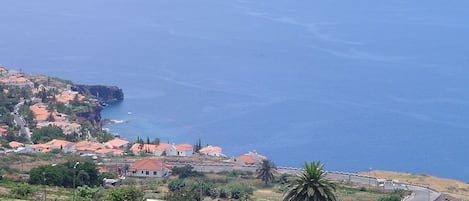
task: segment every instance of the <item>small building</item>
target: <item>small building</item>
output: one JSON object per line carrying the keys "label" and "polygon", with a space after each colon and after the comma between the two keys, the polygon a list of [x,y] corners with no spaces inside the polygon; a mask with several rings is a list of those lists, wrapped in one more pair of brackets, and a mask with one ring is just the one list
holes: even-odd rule
{"label": "small building", "polygon": [[177,156],[188,157],[192,156],[193,152],[193,146],[189,144],[180,144],[176,145],[174,144],[168,148],[167,153],[168,156]]}
{"label": "small building", "polygon": [[15,149],[26,146],[22,143],[16,141],[12,141],[8,143],[9,145],[12,149]]}
{"label": "small building", "polygon": [[75,152],[75,143],[63,140],[60,140],[54,139],[50,141],[42,144],[36,144],[32,145],[32,148],[34,152],[48,152],[53,150],[56,149],[62,150],[64,152]]}
{"label": "small building", "polygon": [[121,182],[120,179],[110,179],[104,178],[103,181],[103,185],[106,186],[120,186]]}
{"label": "small building", "polygon": [[243,164],[244,165],[253,165],[261,163],[263,160],[267,160],[267,157],[257,153],[256,151],[249,151],[248,153],[241,155],[237,157],[236,157],[235,161],[236,161]]}
{"label": "small building", "polygon": [[80,141],[75,144],[76,153],[81,154],[79,155],[88,154],[95,154],[97,150],[106,149],[105,145],[101,144],[101,143],[86,141]]}
{"label": "small building", "polygon": [[171,145],[167,143],[161,143],[157,146],[156,147],[154,151],[154,155],[157,156],[161,156],[165,154],[167,154],[168,149],[172,146]]}
{"label": "small building", "polygon": [[157,156],[161,156],[165,153],[167,154],[171,145],[166,143],[160,143],[159,145],[151,144],[144,144],[134,143],[130,149],[134,154],[138,154],[143,153],[151,154]]}
{"label": "small building", "polygon": [[123,149],[127,148],[127,147],[129,143],[129,141],[118,138],[114,138],[114,139],[109,141],[103,144],[112,149]]}
{"label": "small building", "polygon": [[8,128],[6,127],[2,127],[4,126],[0,127],[0,135],[2,136],[6,136],[8,133]]}
{"label": "small building", "polygon": [[135,162],[129,167],[127,174],[128,176],[143,177],[164,177],[168,176],[169,172],[169,168],[168,167],[164,162],[163,160],[157,159],[143,159]]}
{"label": "small building", "polygon": [[72,101],[76,99],[76,100],[81,101],[85,99],[85,97],[78,92],[74,91],[67,90],[55,96],[56,101],[58,102],[65,103],[70,103],[68,102]]}
{"label": "small building", "polygon": [[108,148],[104,149],[96,150],[95,153],[99,156],[103,157],[110,156],[122,156],[124,152],[123,150],[117,149],[109,149]]}
{"label": "small building", "polygon": [[199,153],[210,156],[222,157],[226,157],[225,156],[222,152],[222,148],[217,146],[212,146],[211,145],[204,147],[199,150]]}
{"label": "small building", "polygon": [[31,81],[27,79],[20,75],[19,76],[13,75],[12,76],[0,79],[0,83],[11,86],[26,87],[26,86],[32,88],[34,87],[34,83]]}

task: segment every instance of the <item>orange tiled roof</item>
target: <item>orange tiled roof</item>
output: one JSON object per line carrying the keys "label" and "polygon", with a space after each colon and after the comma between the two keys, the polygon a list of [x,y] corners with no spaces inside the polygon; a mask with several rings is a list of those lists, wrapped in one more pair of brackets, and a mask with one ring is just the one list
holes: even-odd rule
{"label": "orange tiled roof", "polygon": [[220,153],[222,152],[222,148],[217,146],[209,146],[202,148],[198,151],[201,153]]}
{"label": "orange tiled roof", "polygon": [[100,154],[108,154],[112,153],[114,155],[122,155],[124,151],[123,150],[109,149],[105,148],[105,149],[96,150],[95,153]]}
{"label": "orange tiled roof", "polygon": [[251,151],[247,153],[237,157],[237,158],[241,160],[247,164],[253,164],[257,162],[262,162],[260,161],[265,160],[268,158],[254,151],[252,153]]}
{"label": "orange tiled roof", "polygon": [[29,80],[21,76],[11,76],[6,78],[0,79],[0,82],[7,84],[11,84],[15,85],[19,84],[24,85],[22,84],[29,85],[33,85],[33,83]]}
{"label": "orange tiled roof", "polygon": [[45,144],[53,146],[60,146],[65,147],[70,146],[76,144],[74,143],[69,141],[63,140],[54,139],[46,143]]}
{"label": "orange tiled roof", "polygon": [[256,163],[256,160],[250,155],[242,155],[237,158],[239,159],[246,163],[247,164],[252,164]]}
{"label": "orange tiled roof", "polygon": [[93,151],[93,152],[98,150],[105,149],[105,146],[103,144],[94,142],[85,141],[81,141],[75,144],[75,146],[77,151]]}
{"label": "orange tiled roof", "polygon": [[58,148],[64,148],[69,147],[75,145],[75,143],[64,140],[63,140],[54,139],[50,141],[42,144],[38,144],[32,145],[33,150],[34,149],[38,149],[39,147],[42,151],[43,152],[47,152],[53,149]]}
{"label": "orange tiled roof", "polygon": [[39,104],[35,104],[31,106],[30,107],[31,111],[33,112],[37,121],[46,121],[50,113],[49,112],[44,104],[38,103]]}
{"label": "orange tiled roof", "polygon": [[160,143],[156,148],[156,150],[160,151],[164,151],[168,149],[171,145],[166,143]]}
{"label": "orange tiled roof", "polygon": [[176,150],[181,151],[191,151],[193,150],[193,146],[189,144],[180,144],[176,145]]}
{"label": "orange tiled roof", "polygon": [[129,141],[118,138],[114,138],[114,139],[109,141],[105,143],[105,145],[111,148],[118,148],[123,146],[129,143]]}
{"label": "orange tiled roof", "polygon": [[13,141],[11,142],[9,142],[9,146],[15,149],[16,148],[20,147],[24,147],[24,144],[19,142]]}
{"label": "orange tiled roof", "polygon": [[143,144],[135,143],[131,148],[132,152],[136,153],[141,152],[154,152],[158,150],[159,151],[164,151],[165,149],[163,150],[159,149],[157,145],[151,144]]}
{"label": "orange tiled roof", "polygon": [[66,103],[72,101],[77,96],[79,101],[82,101],[84,98],[85,97],[77,92],[73,91],[63,91],[63,92],[55,96],[56,100],[57,101],[62,103]]}
{"label": "orange tiled roof", "polygon": [[6,134],[8,131],[8,129],[3,127],[0,127],[0,134]]}
{"label": "orange tiled roof", "polygon": [[164,169],[162,168],[165,168],[164,162],[162,160],[156,159],[144,159],[137,161],[134,163],[129,167],[129,171],[143,170],[147,170],[160,171]]}

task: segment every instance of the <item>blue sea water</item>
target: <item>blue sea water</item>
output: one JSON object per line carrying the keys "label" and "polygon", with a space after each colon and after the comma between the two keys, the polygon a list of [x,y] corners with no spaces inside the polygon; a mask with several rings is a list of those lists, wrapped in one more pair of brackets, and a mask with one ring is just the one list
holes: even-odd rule
{"label": "blue sea water", "polygon": [[221,145],[228,156],[234,156],[253,149],[266,155],[280,166],[299,166],[305,161],[320,160],[326,164],[327,169],[347,171],[365,171],[369,168],[431,174],[469,181],[469,161],[467,157],[469,140],[469,45],[468,2],[463,0],[441,1],[418,1],[396,0],[392,1],[358,0],[347,1],[327,0],[201,0],[197,1],[171,0],[90,0],[74,1],[52,0],[0,0],[0,63],[7,67],[70,79],[77,83],[117,85],[125,90],[125,101],[110,106],[103,111],[104,118],[125,120],[129,122],[110,126],[111,131],[130,139],[159,137],[163,141],[193,143],[200,138],[204,144]]}

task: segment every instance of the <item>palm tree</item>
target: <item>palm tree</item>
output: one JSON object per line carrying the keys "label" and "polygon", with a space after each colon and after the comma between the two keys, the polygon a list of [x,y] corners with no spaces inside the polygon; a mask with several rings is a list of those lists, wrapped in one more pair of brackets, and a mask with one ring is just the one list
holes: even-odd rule
{"label": "palm tree", "polygon": [[274,180],[274,173],[277,169],[277,168],[274,163],[269,160],[265,159],[264,159],[256,171],[257,175],[257,178],[260,179],[265,182],[265,185],[267,185],[267,183]]}
{"label": "palm tree", "polygon": [[336,201],[337,199],[334,193],[336,189],[337,185],[326,178],[326,173],[323,169],[323,163],[313,161],[308,164],[306,161],[304,164],[304,170],[301,174],[297,175],[296,179],[288,186],[288,190],[284,198],[284,201]]}

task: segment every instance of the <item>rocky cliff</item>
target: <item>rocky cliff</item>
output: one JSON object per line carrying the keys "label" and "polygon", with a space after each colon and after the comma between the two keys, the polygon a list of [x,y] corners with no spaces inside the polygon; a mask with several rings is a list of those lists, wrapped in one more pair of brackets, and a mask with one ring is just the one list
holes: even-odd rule
{"label": "rocky cliff", "polygon": [[121,89],[116,86],[93,85],[74,85],[73,87],[72,85],[72,90],[77,91],[82,94],[84,94],[93,97],[97,99],[101,102],[107,103],[111,103],[123,100],[124,96],[122,89]]}
{"label": "rocky cliff", "polygon": [[94,98],[98,100],[93,106],[87,106],[83,107],[76,111],[76,114],[80,123],[83,124],[89,123],[89,127],[92,133],[97,133],[101,132],[102,128],[101,115],[101,111],[106,103],[111,103],[123,100],[124,97],[122,89],[121,89],[116,86],[92,85],[74,85],[71,87],[73,91],[78,91],[79,93],[89,97]]}

